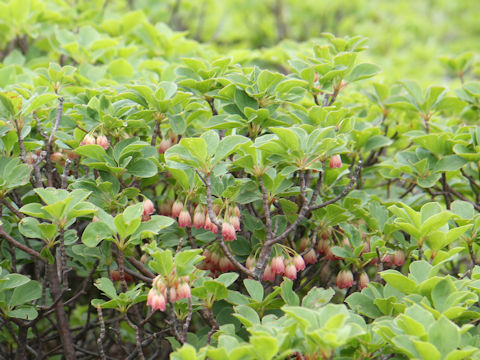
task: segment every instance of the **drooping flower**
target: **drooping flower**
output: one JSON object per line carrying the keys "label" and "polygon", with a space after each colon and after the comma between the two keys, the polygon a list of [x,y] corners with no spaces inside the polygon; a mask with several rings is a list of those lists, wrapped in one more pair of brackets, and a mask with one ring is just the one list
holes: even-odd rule
{"label": "drooping flower", "polygon": [[178,218],[178,226],[183,228],[192,226],[191,225],[191,216],[187,209],[185,209],[181,211]]}
{"label": "drooping flower", "polygon": [[271,281],[272,283],[275,279],[275,273],[273,273],[273,272],[270,265],[268,264],[265,268],[264,273],[262,277],[262,280],[267,281]]}
{"label": "drooping flower", "polygon": [[225,241],[232,241],[236,239],[236,233],[234,228],[229,222],[225,221],[224,221],[222,225],[222,236],[224,237]]}
{"label": "drooping flower", "polygon": [[305,263],[310,264],[315,264],[317,261],[317,256],[314,250],[312,249],[304,255],[304,259]]}
{"label": "drooping flower", "polygon": [[329,162],[329,166],[331,169],[335,168],[339,168],[343,165],[342,164],[341,156],[338,154],[331,156]]}
{"label": "drooping flower", "polygon": [[189,284],[186,282],[181,282],[177,287],[177,298],[180,299],[184,299],[191,298],[191,290]]}
{"label": "drooping flower", "polygon": [[369,278],[366,272],[362,272],[359,278],[358,285],[358,286],[360,290],[366,288],[368,285],[370,281],[369,282]]}
{"label": "drooping flower", "polygon": [[106,150],[108,149],[109,145],[110,145],[108,140],[106,136],[104,135],[99,135],[96,140],[96,144],[100,146]]}
{"label": "drooping flower", "polygon": [[205,222],[204,229],[210,231],[215,234],[219,233],[218,232],[218,227],[214,224],[211,221],[208,215],[208,213],[205,218]]}
{"label": "drooping flower", "polygon": [[153,287],[149,292],[147,298],[147,306],[151,306],[152,307],[152,311],[160,310],[161,311],[165,311],[166,309],[166,300],[163,294],[162,294],[155,289]]}
{"label": "drooping flower", "polygon": [[155,209],[153,202],[149,199],[147,199],[143,201],[143,213],[147,215],[152,215],[150,214],[154,213]]}
{"label": "drooping flower", "polygon": [[351,287],[354,283],[353,275],[351,271],[349,270],[342,270],[337,274],[336,284],[338,288],[342,289]]}
{"label": "drooping flower", "polygon": [[405,255],[403,251],[401,250],[396,250],[394,254],[393,255],[392,264],[398,267],[402,266],[405,262]]}
{"label": "drooping flower", "polygon": [[165,138],[167,139],[162,139],[158,147],[158,151],[160,154],[164,154],[172,145],[172,140],[171,142],[170,138]]}
{"label": "drooping flower", "polygon": [[297,278],[297,270],[296,266],[292,263],[290,263],[286,266],[285,271],[285,276],[291,280],[293,280]]}
{"label": "drooping flower", "polygon": [[177,218],[180,214],[183,209],[183,203],[178,201],[175,201],[172,206],[171,211],[171,215],[173,218]]}
{"label": "drooping flower", "polygon": [[83,139],[80,144],[81,146],[86,145],[91,145],[95,144],[95,137],[87,133]]}
{"label": "drooping flower", "polygon": [[235,216],[231,216],[229,219],[230,224],[232,225],[236,232],[240,230],[240,220],[238,216],[234,215]]}
{"label": "drooping flower", "polygon": [[293,259],[293,263],[297,271],[299,271],[304,270],[306,265],[304,260],[301,256],[297,254]]}
{"label": "drooping flower", "polygon": [[195,211],[194,213],[193,224],[195,228],[199,229],[204,227],[206,219],[205,220],[205,215],[203,211]]}
{"label": "drooping flower", "polygon": [[284,261],[282,256],[277,256],[273,258],[271,262],[271,268],[273,273],[276,274],[283,274],[285,271],[285,266]]}

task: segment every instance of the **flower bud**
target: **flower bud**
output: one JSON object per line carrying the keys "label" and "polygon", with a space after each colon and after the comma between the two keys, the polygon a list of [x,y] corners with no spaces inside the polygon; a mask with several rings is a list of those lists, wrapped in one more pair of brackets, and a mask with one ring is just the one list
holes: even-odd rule
{"label": "flower bud", "polygon": [[317,261],[317,256],[314,250],[312,249],[304,255],[304,259],[305,263],[310,264],[315,264]]}
{"label": "flower bud", "polygon": [[81,140],[80,146],[87,145],[91,145],[95,144],[95,137],[89,134],[86,134],[82,141]]}
{"label": "flower bud", "polygon": [[236,232],[240,230],[240,221],[238,216],[234,215],[235,216],[231,216],[229,219],[230,224],[232,225]]}
{"label": "flower bud", "polygon": [[405,255],[403,251],[401,250],[396,250],[394,254],[393,255],[392,264],[398,267],[402,266],[405,262]]}
{"label": "flower bud", "polygon": [[320,254],[326,254],[329,252],[330,248],[330,240],[328,239],[324,239],[323,237],[318,241],[317,246],[317,253]]}
{"label": "flower bud", "polygon": [[222,236],[224,237],[225,241],[232,241],[236,239],[236,235],[234,227],[228,222],[226,221],[224,221],[222,225]]}
{"label": "flower bud", "polygon": [[195,228],[199,229],[204,227],[205,223],[205,215],[203,212],[199,211],[195,211],[193,220],[193,224]]}
{"label": "flower bud", "polygon": [[351,287],[354,283],[353,275],[351,271],[349,270],[343,270],[338,273],[336,281],[336,284],[338,288],[342,289]]}
{"label": "flower bud", "polygon": [[285,271],[285,267],[284,263],[283,258],[282,256],[277,256],[273,258],[271,262],[271,268],[273,273],[276,274],[283,274]]}
{"label": "flower bud", "polygon": [[52,161],[56,163],[60,163],[64,158],[64,155],[60,152],[55,152],[51,154],[50,159]]}
{"label": "flower bud", "polygon": [[96,141],[97,145],[98,145],[107,150],[109,146],[110,145],[108,140],[106,136],[102,135],[101,135],[97,137]]}
{"label": "flower bud", "polygon": [[230,270],[232,267],[232,265],[230,261],[227,257],[222,257],[219,262],[219,267],[222,272],[226,272]]}
{"label": "flower bud", "polygon": [[255,267],[256,263],[255,258],[254,258],[250,256],[247,259],[245,264],[246,268],[251,269]]}
{"label": "flower bud", "polygon": [[172,141],[168,138],[166,139],[162,139],[158,147],[158,151],[160,154],[164,154],[172,145]]}
{"label": "flower bud", "polygon": [[178,218],[178,226],[183,228],[192,226],[191,225],[191,216],[187,209],[185,209],[181,211]]}
{"label": "flower bud", "polygon": [[180,201],[175,201],[172,206],[171,211],[171,215],[173,218],[177,218],[180,214],[183,209],[183,203],[179,202]]}
{"label": "flower bud", "polygon": [[300,271],[305,269],[305,262],[303,258],[301,256],[297,254],[293,259],[293,263],[297,271]]}
{"label": "flower bud", "polygon": [[211,221],[208,215],[208,213],[205,218],[205,222],[204,229],[210,231],[215,234],[219,233],[218,232],[218,227],[214,224]]}
{"label": "flower bud", "polygon": [[191,290],[189,284],[185,282],[181,283],[177,286],[177,298],[180,299],[184,299],[182,298],[188,299],[186,298],[191,298]]}
{"label": "flower bud", "polygon": [[359,278],[358,286],[360,290],[361,290],[367,287],[369,283],[369,278],[366,272],[362,272]]}
{"label": "flower bud", "polygon": [[310,244],[310,240],[308,238],[304,237],[300,240],[299,248],[299,252],[304,252]]}
{"label": "flower bud", "polygon": [[285,269],[285,276],[291,280],[292,280],[296,279],[297,275],[297,271],[296,266],[292,263],[291,263],[287,265]]}
{"label": "flower bud", "polygon": [[338,154],[331,156],[329,162],[329,166],[331,169],[335,168],[339,168],[343,165],[342,164],[341,156]]}
{"label": "flower bud", "polygon": [[273,282],[275,279],[275,275],[272,270],[270,265],[268,264],[265,268],[264,273],[262,277],[262,280],[267,281],[269,281]]}
{"label": "flower bud", "polygon": [[143,201],[143,213],[147,215],[150,215],[155,212],[155,208],[153,202],[149,199],[147,199]]}

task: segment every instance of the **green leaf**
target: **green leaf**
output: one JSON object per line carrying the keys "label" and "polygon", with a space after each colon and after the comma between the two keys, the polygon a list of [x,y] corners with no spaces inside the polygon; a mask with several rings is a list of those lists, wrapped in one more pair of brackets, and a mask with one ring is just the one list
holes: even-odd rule
{"label": "green leaf", "polygon": [[21,219],[18,225],[18,228],[21,234],[29,238],[36,238],[43,239],[43,235],[39,228],[39,222],[34,218],[28,217],[24,217],[26,218]]}
{"label": "green leaf", "polygon": [[153,160],[147,159],[138,159],[133,162],[129,163],[126,169],[130,173],[137,177],[142,178],[148,178],[153,176],[157,174],[158,172],[157,166]]}
{"label": "green leaf", "polygon": [[158,251],[151,255],[155,258],[149,264],[151,268],[159,274],[163,276],[170,275],[173,269],[173,258],[172,253],[169,249],[162,251]]}
{"label": "green leaf", "polygon": [[459,346],[460,342],[460,335],[458,327],[444,316],[441,316],[430,328],[428,334],[429,342],[433,344],[442,354],[447,354],[455,349]]}
{"label": "green leaf", "polygon": [[213,160],[215,164],[219,162],[224,159],[231,154],[242,144],[244,144],[251,141],[246,137],[238,135],[230,135],[223,138],[220,142],[216,150],[215,155]]}
{"label": "green leaf", "polygon": [[206,161],[207,157],[207,145],[204,139],[200,138],[184,138],[180,141],[179,145],[183,146],[189,152],[192,157],[198,159],[199,161],[203,163]]}
{"label": "green leaf", "polygon": [[236,314],[233,315],[238,318],[247,328],[255,325],[259,325],[260,323],[260,319],[258,313],[253,309],[249,306],[245,305],[241,305],[235,307]]}
{"label": "green leaf", "polygon": [[262,284],[259,282],[255,280],[251,279],[246,279],[242,282],[244,282],[245,287],[247,290],[252,299],[258,302],[262,302],[264,294],[264,290]]}
{"label": "green leaf", "polygon": [[98,160],[102,162],[105,162],[105,158],[107,157],[107,154],[104,148],[98,145],[94,144],[90,145],[83,145],[75,149],[75,153],[79,155],[84,156],[88,158],[92,158]]}
{"label": "green leaf", "polygon": [[406,294],[416,293],[417,286],[416,283],[399,272],[395,270],[387,270],[380,273],[381,277],[389,284],[395,288]]}
{"label": "green leaf", "polygon": [[255,335],[250,338],[250,342],[254,347],[254,348],[259,360],[271,360],[277,354],[279,347],[278,340],[272,336],[264,335]]}
{"label": "green leaf", "polygon": [[289,279],[284,277],[284,279],[281,285],[281,295],[287,305],[296,306],[298,306],[300,302],[299,299],[298,295],[294,292],[292,288],[293,286],[293,282]]}
{"label": "green leaf", "polygon": [[21,319],[26,320],[33,320],[37,318],[38,314],[38,313],[34,307],[27,306],[29,307],[21,307],[10,311],[6,311],[7,316]]}
{"label": "green leaf", "polygon": [[113,77],[116,78],[130,78],[134,75],[134,70],[132,66],[129,62],[124,59],[116,59],[109,63],[108,70]]}
{"label": "green leaf", "polygon": [[381,72],[381,68],[378,66],[374,64],[368,63],[363,63],[355,66],[351,73],[349,75],[347,79],[348,81],[352,82],[372,77]]}
{"label": "green leaf", "polygon": [[97,222],[93,222],[88,225],[85,229],[82,235],[82,242],[88,247],[96,247],[100,241],[104,240],[104,239],[112,237],[112,233],[109,227],[104,222],[99,221]]}
{"label": "green leaf", "polygon": [[107,278],[103,277],[98,279],[97,279],[94,284],[95,286],[111,299],[113,299],[117,298],[117,293],[113,284],[111,280]]}
{"label": "green leaf", "polygon": [[207,290],[208,292],[212,294],[215,300],[221,300],[227,298],[229,294],[229,292],[225,285],[217,281],[212,280],[208,280],[203,283],[203,285]]}
{"label": "green leaf", "polygon": [[227,287],[234,283],[239,276],[239,274],[235,272],[232,272],[228,273],[223,273],[215,280],[222,283]]}
{"label": "green leaf", "polygon": [[23,285],[31,281],[28,277],[24,276],[24,275],[14,273],[12,274],[8,274],[2,278],[0,280],[0,291],[7,289],[12,289]]}
{"label": "green leaf", "polygon": [[35,97],[29,100],[29,104],[22,112],[24,117],[28,115],[33,111],[37,109],[43,105],[48,103],[57,98],[58,98],[58,95],[54,94],[44,94],[36,96]]}
{"label": "green leaf", "polygon": [[30,281],[22,285],[15,288],[13,292],[12,296],[9,301],[9,306],[16,306],[25,304],[29,302],[40,298],[42,293],[42,287],[40,283],[36,281]]}

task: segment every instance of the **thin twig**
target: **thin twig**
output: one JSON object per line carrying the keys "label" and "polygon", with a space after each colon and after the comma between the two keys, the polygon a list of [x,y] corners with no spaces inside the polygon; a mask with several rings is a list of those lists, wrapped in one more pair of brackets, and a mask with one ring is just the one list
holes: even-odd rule
{"label": "thin twig", "polygon": [[99,318],[100,328],[100,334],[98,339],[97,340],[97,344],[100,357],[102,360],[106,360],[105,353],[103,347],[103,340],[105,336],[105,325],[103,317],[102,310],[100,306],[97,306],[98,320]]}
{"label": "thin twig", "polygon": [[1,236],[14,246],[21,250],[22,250],[30,255],[35,257],[43,261],[44,261],[40,253],[22,244],[17,241],[6,232],[4,228],[0,225],[0,236]]}

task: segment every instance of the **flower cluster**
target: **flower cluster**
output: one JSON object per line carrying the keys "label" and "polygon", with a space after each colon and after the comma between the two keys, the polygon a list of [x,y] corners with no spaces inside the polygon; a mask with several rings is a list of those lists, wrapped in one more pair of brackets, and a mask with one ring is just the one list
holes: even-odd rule
{"label": "flower cluster", "polygon": [[100,146],[106,150],[109,148],[110,144],[108,138],[104,135],[100,135],[96,139],[94,135],[88,134],[83,138],[83,139],[80,144],[81,146],[86,145],[92,145],[96,144]]}
{"label": "flower cluster", "polygon": [[[178,219],[178,226],[184,228],[194,226],[197,229],[203,229],[211,232],[217,234],[219,230],[217,226],[210,219],[206,205],[198,204],[194,208],[192,221],[192,214],[184,204],[182,201],[177,200],[172,203],[160,207],[160,213],[166,216],[170,216]],[[235,206],[227,209],[223,209],[224,215],[221,232],[226,242],[236,240],[236,232],[240,230],[240,212],[239,207]],[[223,211],[217,204],[213,209],[217,217]]]}
{"label": "flower cluster", "polygon": [[154,280],[147,297],[147,306],[151,306],[153,311],[157,310],[164,311],[168,302],[173,303],[179,300],[184,299],[191,298],[190,278],[186,276],[179,278],[173,274],[167,278],[158,275]]}
{"label": "flower cluster", "polygon": [[[276,275],[284,276],[292,280],[296,279],[298,272],[305,269],[305,260],[301,255],[297,254],[292,257],[287,255],[287,256],[282,255],[274,256],[271,260],[267,265],[261,280],[274,282]],[[253,271],[255,267],[257,261],[252,257],[248,257],[246,261],[246,266],[249,270]]]}
{"label": "flower cluster", "polygon": [[227,257],[225,257],[222,251],[217,244],[212,244],[204,250],[203,255],[205,257],[199,268],[203,270],[209,270],[212,277],[216,277],[220,275],[225,272],[233,271],[237,270],[235,266]]}

